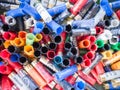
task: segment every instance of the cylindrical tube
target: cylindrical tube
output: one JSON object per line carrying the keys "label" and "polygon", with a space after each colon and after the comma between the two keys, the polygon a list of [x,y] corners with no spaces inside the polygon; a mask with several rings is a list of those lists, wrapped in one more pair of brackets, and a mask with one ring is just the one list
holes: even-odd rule
{"label": "cylindrical tube", "polygon": [[19,76],[14,72],[13,72],[8,75],[8,76],[13,83],[21,90],[25,90],[23,89],[27,90],[30,90],[30,88],[25,85],[25,84]]}
{"label": "cylindrical tube", "polygon": [[84,80],[88,83],[93,86],[96,82],[96,80],[92,77],[83,73],[82,71],[78,71],[78,75]]}
{"label": "cylindrical tube", "polygon": [[49,82],[53,81],[53,77],[52,77],[41,63],[36,61],[33,61],[32,64],[34,67],[38,72],[44,79],[47,83],[51,83]]}
{"label": "cylindrical tube", "polygon": [[62,21],[67,18],[70,14],[69,10],[67,9],[59,15],[57,15],[59,16],[55,18],[55,21],[58,23],[64,22]]}
{"label": "cylindrical tube", "polygon": [[40,47],[41,47],[39,42],[33,42],[32,46],[33,46],[34,49],[40,49]]}
{"label": "cylindrical tube", "polygon": [[91,73],[91,74],[97,82],[100,86],[102,83],[98,78],[98,74],[96,73],[94,69],[92,69],[90,73]]}
{"label": "cylindrical tube", "polygon": [[36,8],[32,8],[29,4],[25,3],[21,3],[20,5],[20,9],[23,9],[21,10],[28,14],[32,16],[37,20],[40,20],[40,16],[39,13],[34,9]]}
{"label": "cylindrical tube", "polygon": [[14,18],[11,16],[7,16],[5,17],[5,21],[8,25],[12,26],[16,24],[16,22],[15,18]]}
{"label": "cylindrical tube", "polygon": [[35,38],[34,34],[30,33],[27,33],[26,38],[26,45],[32,45],[35,39]]}
{"label": "cylindrical tube", "polygon": [[6,40],[12,40],[16,38],[16,33],[12,32],[6,32],[3,34],[3,38]]}
{"label": "cylindrical tube", "polygon": [[104,23],[105,27],[109,27],[111,24],[110,20],[108,19],[104,21]]}
{"label": "cylindrical tube", "polygon": [[65,26],[65,30],[67,33],[71,33],[72,29],[71,25],[69,24]]}
{"label": "cylindrical tube", "polygon": [[112,5],[112,9],[116,9],[120,8],[120,1],[118,0],[119,1],[115,1],[111,3]]}
{"label": "cylindrical tube", "polygon": [[72,14],[73,14],[75,17],[77,13],[78,15],[78,13],[83,7],[87,2],[89,0],[78,0],[72,8],[70,9]]}
{"label": "cylindrical tube", "polygon": [[76,81],[76,76],[75,78],[72,74],[72,76],[67,77],[65,80],[69,83],[73,85],[74,85]]}
{"label": "cylindrical tube", "polygon": [[63,62],[63,58],[60,56],[58,55],[54,57],[54,62],[58,65],[62,63]]}
{"label": "cylindrical tube", "polygon": [[55,51],[51,50],[50,50],[45,54],[47,54],[47,58],[51,60],[55,57],[56,53],[55,55]]}
{"label": "cylindrical tube", "polygon": [[54,42],[58,44],[59,43],[62,41],[62,37],[58,35],[59,36],[55,36],[54,38]]}
{"label": "cylindrical tube", "polygon": [[[66,4],[62,4],[55,6],[47,10],[50,15],[53,16],[54,16],[63,12],[67,9],[67,8]],[[53,1],[54,1],[55,0],[53,0]]]}
{"label": "cylindrical tube", "polygon": [[26,39],[26,36],[27,32],[23,31],[19,31],[18,34],[18,38]]}
{"label": "cylindrical tube", "polygon": [[103,33],[103,28],[97,26],[95,27],[96,31],[97,36],[98,35]]}
{"label": "cylindrical tube", "polygon": [[67,34],[65,31],[63,32],[62,32],[60,36],[61,36],[63,42],[65,42]]}
{"label": "cylindrical tube", "polygon": [[33,26],[34,28],[35,22],[35,21],[33,17],[26,17],[28,16],[24,17],[28,19],[25,19],[24,24],[25,22],[25,29],[30,29],[31,34],[32,33],[34,29]]}
{"label": "cylindrical tube", "polygon": [[103,61],[107,59],[107,60],[111,58],[112,56],[113,51],[109,50],[107,51],[105,51],[101,53],[103,56],[102,60],[103,58]]}
{"label": "cylindrical tube", "polygon": [[55,50],[57,46],[56,43],[52,42],[49,44],[49,49],[54,50]]}
{"label": "cylindrical tube", "polygon": [[36,34],[37,34],[41,33],[44,27],[44,24],[41,22],[36,22],[35,26],[34,27],[33,33]]}
{"label": "cylindrical tube", "polygon": [[104,44],[103,50],[110,50],[110,48],[111,48],[109,44]]}
{"label": "cylindrical tube", "polygon": [[28,61],[26,57],[22,56],[21,56],[18,61],[21,65],[27,65],[28,63]]}
{"label": "cylindrical tube", "polygon": [[43,37],[42,34],[36,34],[35,39],[36,42],[40,42],[38,41],[42,40]]}
{"label": "cylindrical tube", "polygon": [[[91,23],[94,23],[94,19],[90,19],[88,20],[77,20],[72,22],[72,27],[76,29],[80,29],[79,30],[82,28],[93,28],[95,27],[95,25]],[[83,29],[83,30],[84,30],[85,29]],[[86,29],[86,31],[87,31],[87,30]],[[90,30],[89,29],[89,31],[90,31]]]}
{"label": "cylindrical tube", "polygon": [[94,17],[98,12],[100,8],[100,6],[96,4],[95,4],[92,9],[87,13],[89,14],[85,14],[87,15],[83,18],[85,19],[89,19]]}
{"label": "cylindrical tube", "polygon": [[95,70],[98,76],[99,75],[105,73],[102,62],[100,62],[95,66]]}
{"label": "cylindrical tube", "polygon": [[0,57],[3,59],[8,60],[10,56],[10,53],[6,50],[8,49],[5,49],[0,52]]}
{"label": "cylindrical tube", "polygon": [[[46,86],[46,82],[45,81],[41,76],[42,75],[38,75],[40,74],[29,64],[26,66],[24,66],[24,68],[30,76],[36,83],[41,89],[43,87]],[[32,72],[32,73],[31,74],[31,72]]]}
{"label": "cylindrical tube", "polygon": [[14,53],[19,52],[19,48],[16,47],[12,45],[11,45],[7,48],[10,53]]}
{"label": "cylindrical tube", "polygon": [[97,90],[95,88],[83,79],[79,77],[78,77],[76,81],[77,83],[77,81],[81,81],[85,82],[86,89],[95,90]]}
{"label": "cylindrical tube", "polygon": [[89,59],[84,59],[84,60],[81,64],[81,65],[83,68],[88,67],[91,65],[91,60]]}
{"label": "cylindrical tube", "polygon": [[46,54],[48,50],[49,49],[45,46],[44,46],[40,48],[41,54]]}
{"label": "cylindrical tube", "polygon": [[9,25],[5,24],[2,25],[2,30],[5,31],[9,31],[10,27]]}
{"label": "cylindrical tube", "polygon": [[73,36],[86,35],[90,34],[92,33],[88,30],[82,29],[72,29],[72,32]]}
{"label": "cylindrical tube", "polygon": [[117,50],[120,50],[120,43],[119,42],[113,45],[111,45],[111,49],[119,51]]}
{"label": "cylindrical tube", "polygon": [[18,62],[19,58],[20,58],[20,54],[16,53],[12,53],[10,57],[10,60],[13,62]]}
{"label": "cylindrical tube", "polygon": [[24,53],[28,56],[30,57],[34,57],[34,49],[31,45],[28,45],[24,46]]}
{"label": "cylindrical tube", "polygon": [[120,10],[117,10],[116,13],[119,20],[120,20]]}
{"label": "cylindrical tube", "polygon": [[[106,14],[105,10],[102,8],[100,8],[100,9],[97,14],[96,14],[94,18],[95,22],[94,25],[96,26],[99,22],[99,21],[103,19]],[[101,17],[98,16],[101,15]]]}
{"label": "cylindrical tube", "polygon": [[89,11],[90,9],[91,11],[92,6],[93,8],[94,2],[93,0],[90,1],[88,1],[86,5],[83,7],[79,13],[75,18],[76,20],[80,20],[84,18]]}
{"label": "cylindrical tube", "polygon": [[90,41],[87,39],[85,39],[79,42],[79,48],[88,48],[90,45]]}
{"label": "cylindrical tube", "polygon": [[69,0],[70,3],[74,4],[79,0]]}
{"label": "cylindrical tube", "polygon": [[95,58],[94,52],[90,51],[86,53],[83,57],[85,59],[90,59],[91,60]]}
{"label": "cylindrical tube", "polygon": [[109,41],[110,44],[114,45],[119,41],[119,37],[117,36],[112,36],[112,37]]}
{"label": "cylindrical tube", "polygon": [[120,61],[117,62],[111,65],[112,70],[120,70]]}
{"label": "cylindrical tube", "polygon": [[104,45],[104,41],[102,40],[96,40],[96,46],[97,44],[98,48],[102,48]]}
{"label": "cylindrical tube", "polygon": [[40,50],[35,50],[34,52],[34,56],[38,58],[39,58],[41,54]]}
{"label": "cylindrical tube", "polygon": [[10,74],[13,70],[13,69],[10,65],[6,65],[2,64],[4,65],[0,66],[0,73],[4,75],[6,75]]}
{"label": "cylindrical tube", "polygon": [[70,62],[68,58],[64,58],[61,65],[63,67],[68,67],[70,64]]}
{"label": "cylindrical tube", "polygon": [[66,42],[64,46],[65,50],[68,51],[72,48],[72,44],[70,42]]}
{"label": "cylindrical tube", "polygon": [[13,41],[13,45],[14,43],[16,47],[21,47],[25,45],[25,40],[20,38],[15,38]]}
{"label": "cylindrical tube", "polygon": [[47,33],[47,36],[50,32],[50,30],[46,27],[45,26],[42,32],[46,35]]}
{"label": "cylindrical tube", "polygon": [[85,88],[85,82],[81,81],[77,82],[75,84],[75,90],[84,90]]}
{"label": "cylindrical tube", "polygon": [[84,61],[83,60],[82,56],[79,56],[75,58],[75,63],[80,64]]}
{"label": "cylindrical tube", "polygon": [[17,72],[18,74],[21,78],[25,84],[26,86],[30,88],[30,90],[34,90],[38,89],[38,87],[30,77],[27,73],[27,72],[22,69]]}
{"label": "cylindrical tube", "polygon": [[[11,90],[13,86],[13,84],[7,76],[4,75],[0,78],[2,78],[1,81],[2,86],[1,84],[1,90]],[[6,84],[7,84],[7,85],[6,86]]]}
{"label": "cylindrical tube", "polygon": [[7,16],[11,16],[15,18],[15,17],[22,16],[23,16],[27,13],[24,12],[19,8],[11,10],[10,10],[6,12],[6,13]]}
{"label": "cylindrical tube", "polygon": [[78,67],[75,65],[68,67],[65,69],[54,74],[56,80],[60,81],[73,74],[78,70]]}
{"label": "cylindrical tube", "polygon": [[109,65],[110,63],[110,65],[113,64],[113,63],[118,61],[120,57],[119,53],[120,55],[120,51],[116,51],[118,52],[114,53],[112,57],[108,60],[104,62],[105,65]]}
{"label": "cylindrical tube", "polygon": [[[63,31],[63,27],[56,23],[57,22],[52,21],[48,23],[47,22],[47,26],[51,29],[54,31],[52,32],[54,32],[58,35],[60,35]],[[53,25],[54,25],[54,26],[53,27]]]}
{"label": "cylindrical tube", "polygon": [[61,52],[64,52],[64,42],[61,42],[61,43],[57,45],[56,54],[57,55],[61,55],[62,57],[63,53]]}
{"label": "cylindrical tube", "polygon": [[107,81],[120,77],[120,70],[117,70],[113,71],[107,72],[99,76],[100,80],[103,82]]}
{"label": "cylindrical tube", "polygon": [[93,44],[91,45],[86,49],[92,51],[94,51],[92,52],[97,51],[98,46],[95,44]]}
{"label": "cylindrical tube", "polygon": [[[45,8],[44,8],[40,2],[36,1],[34,5],[35,8],[41,17],[45,22],[49,22],[52,21],[52,18]],[[45,16],[44,17],[44,15],[45,15]]]}

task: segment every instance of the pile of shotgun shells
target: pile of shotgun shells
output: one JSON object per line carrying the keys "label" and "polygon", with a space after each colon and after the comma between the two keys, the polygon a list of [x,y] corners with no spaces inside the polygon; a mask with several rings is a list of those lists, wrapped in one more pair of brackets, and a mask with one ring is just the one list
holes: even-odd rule
{"label": "pile of shotgun shells", "polygon": [[120,90],[120,28],[120,0],[115,0],[114,2],[110,2],[107,0],[18,0],[4,0],[0,2],[0,49],[0,90]]}

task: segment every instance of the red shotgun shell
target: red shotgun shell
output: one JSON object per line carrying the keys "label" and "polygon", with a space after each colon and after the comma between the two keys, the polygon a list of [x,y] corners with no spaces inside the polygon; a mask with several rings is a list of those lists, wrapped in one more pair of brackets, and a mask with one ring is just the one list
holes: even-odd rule
{"label": "red shotgun shell", "polygon": [[12,90],[13,84],[7,76],[2,76],[2,90]]}
{"label": "red shotgun shell", "polygon": [[73,15],[76,16],[83,7],[88,1],[89,0],[78,0],[70,10]]}
{"label": "red shotgun shell", "polygon": [[98,84],[102,84],[102,82],[98,79],[98,75],[95,71],[94,69],[90,71],[92,72],[91,73],[93,77],[94,77]]}
{"label": "red shotgun shell", "polygon": [[66,78],[66,81],[71,84],[74,85],[76,81],[76,78],[74,76],[70,76]]}
{"label": "red shotgun shell", "polygon": [[120,21],[120,10],[117,10],[116,13]]}
{"label": "red shotgun shell", "polygon": [[3,65],[1,66],[0,67],[0,73],[3,74],[7,75],[11,73],[13,70],[13,68],[9,65]]}
{"label": "red shotgun shell", "polygon": [[17,34],[13,32],[6,32],[3,34],[3,38],[6,40],[12,40],[16,38]]}
{"label": "red shotgun shell", "polygon": [[87,82],[93,86],[94,84],[95,86],[96,80],[90,76],[85,74],[81,71],[79,69],[78,74],[79,76]]}

